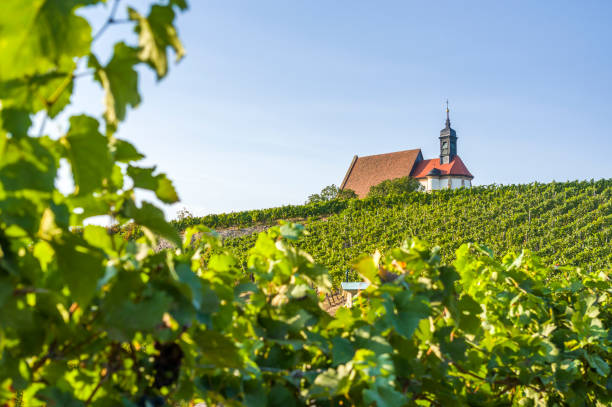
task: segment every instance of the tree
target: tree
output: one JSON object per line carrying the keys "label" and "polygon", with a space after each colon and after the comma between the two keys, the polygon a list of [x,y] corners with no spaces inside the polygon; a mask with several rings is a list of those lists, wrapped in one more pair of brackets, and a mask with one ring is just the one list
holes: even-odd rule
{"label": "tree", "polygon": [[386,180],[378,184],[371,187],[368,193],[368,197],[377,196],[383,196],[399,194],[416,191],[420,189],[420,183],[415,179],[408,176],[390,180]]}
{"label": "tree", "polygon": [[178,221],[182,221],[190,219],[194,217],[194,215],[185,207],[184,207],[179,210],[178,210],[176,215]]}
{"label": "tree", "polygon": [[332,184],[323,188],[320,193],[310,195],[305,203],[324,202],[329,201],[335,199],[351,199],[357,197],[356,193],[350,189],[346,189],[344,190],[339,188],[334,184]]}

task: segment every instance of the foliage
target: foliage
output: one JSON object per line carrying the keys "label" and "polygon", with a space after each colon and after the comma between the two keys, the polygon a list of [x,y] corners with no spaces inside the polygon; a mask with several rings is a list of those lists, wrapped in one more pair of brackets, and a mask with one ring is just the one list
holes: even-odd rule
{"label": "foliage", "polygon": [[[149,66],[160,79],[168,72],[168,47],[180,58],[184,54],[173,25],[176,11],[186,9],[184,0],[154,3],[146,14],[129,8],[128,18],[139,38],[138,46],[119,42],[107,64],[92,54],[91,43],[113,23],[119,1],[112,2],[108,22],[93,36],[88,22],[77,14],[82,6],[105,2],[92,0],[40,0],[25,8],[22,1],[6,0],[0,18],[0,61],[0,97],[0,401],[1,405],[95,407],[172,405],[204,400],[210,405],[282,406],[331,405],[603,405],[610,405],[610,281],[606,275],[576,270],[557,276],[526,253],[496,261],[484,247],[462,245],[453,266],[441,265],[438,251],[416,240],[386,253],[359,258],[354,269],[371,284],[351,309],[341,308],[334,318],[321,308],[321,298],[331,287],[328,271],[298,246],[305,228],[288,222],[259,235],[248,256],[245,270],[213,231],[202,225],[187,228],[182,239],[155,204],[135,202],[135,189],[152,190],[160,201],[170,203],[179,200],[170,180],[153,169],[136,165],[144,156],[115,134],[129,109],[139,104],[137,64]],[[88,76],[106,92],[103,124],[88,115],[71,116],[69,130],[57,139],[44,135],[44,128],[31,129],[34,114],[56,117],[70,102],[75,82]],[[144,235],[128,241],[100,226],[82,224],[85,219],[100,215],[112,216],[121,227],[130,224]],[[409,199],[437,199],[446,195],[407,196],[342,203],[351,210]],[[64,194],[54,187],[61,161],[69,164],[75,188]],[[160,235],[175,245],[160,253],[153,250]],[[85,58],[89,69],[83,73],[76,71]]]}
{"label": "foliage", "polygon": [[354,190],[350,189],[343,189],[339,190],[337,195],[337,199],[354,199],[358,197]]}
{"label": "foliage", "polygon": [[378,184],[371,187],[368,193],[368,197],[371,197],[392,195],[407,193],[419,190],[421,187],[420,183],[415,179],[407,176],[390,180],[386,180]]}
{"label": "foliage", "polygon": [[[535,252],[547,265],[576,266],[595,271],[609,270],[612,266],[612,179],[608,180],[520,185],[476,187],[471,189],[441,190],[430,193],[412,193],[347,201],[345,207],[321,220],[314,220],[307,225],[309,233],[298,245],[330,270],[335,287],[342,281],[353,260],[362,254],[392,248],[413,237],[420,237],[441,247],[440,254],[444,262],[452,262],[457,249],[465,242],[483,242],[496,253],[519,252],[524,249]],[[226,240],[225,244],[246,264],[247,253],[256,240],[255,234]],[[351,278],[358,278],[353,272]]]}
{"label": "foliage", "polygon": [[335,184],[332,184],[323,188],[319,194],[313,194],[308,197],[306,204],[320,202],[324,202],[336,199],[347,199],[358,198],[354,190],[348,189],[342,189],[338,188]]}
{"label": "foliage", "polygon": [[201,217],[196,217],[172,220],[171,223],[180,231],[185,230],[187,227],[195,225],[203,225],[215,229],[227,228],[236,226],[243,227],[247,227],[256,224],[272,224],[279,220],[302,220],[310,218],[316,218],[339,212],[348,207],[348,203],[346,200],[336,199],[331,201],[315,202],[303,205],[287,205],[279,207],[218,214],[212,214]]}
{"label": "foliage", "polygon": [[194,217],[192,213],[186,208],[181,208],[177,213],[177,220],[182,221],[188,219],[190,219]]}

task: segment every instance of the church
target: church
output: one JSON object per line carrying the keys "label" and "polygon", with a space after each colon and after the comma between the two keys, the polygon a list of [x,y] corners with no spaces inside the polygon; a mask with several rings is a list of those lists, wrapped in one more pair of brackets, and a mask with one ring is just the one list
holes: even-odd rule
{"label": "church", "polygon": [[439,141],[440,145],[440,154],[439,158],[425,160],[420,149],[414,149],[382,154],[359,157],[355,155],[348,169],[340,188],[344,190],[353,190],[361,198],[366,197],[371,187],[384,181],[409,176],[418,180],[423,190],[429,191],[442,189],[470,188],[473,177],[457,153],[457,138],[456,131],[451,126],[447,102],[445,128],[440,131]]}

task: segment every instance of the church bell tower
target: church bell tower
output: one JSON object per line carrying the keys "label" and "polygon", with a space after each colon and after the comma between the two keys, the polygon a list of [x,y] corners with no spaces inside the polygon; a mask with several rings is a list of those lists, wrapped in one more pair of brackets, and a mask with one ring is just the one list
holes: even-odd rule
{"label": "church bell tower", "polygon": [[445,128],[440,131],[440,164],[445,164],[450,163],[457,154],[457,140],[456,131],[451,128],[449,114],[448,99],[446,105],[446,115],[447,115]]}

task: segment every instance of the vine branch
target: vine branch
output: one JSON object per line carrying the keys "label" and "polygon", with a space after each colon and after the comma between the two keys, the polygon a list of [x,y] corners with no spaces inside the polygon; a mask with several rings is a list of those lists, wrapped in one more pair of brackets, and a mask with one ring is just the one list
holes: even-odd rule
{"label": "vine branch", "polygon": [[109,17],[107,19],[97,32],[93,35],[92,39],[92,43],[96,41],[105,31],[110,25],[116,23],[115,17],[118,7],[120,0],[115,0],[112,7]]}

